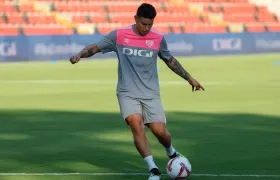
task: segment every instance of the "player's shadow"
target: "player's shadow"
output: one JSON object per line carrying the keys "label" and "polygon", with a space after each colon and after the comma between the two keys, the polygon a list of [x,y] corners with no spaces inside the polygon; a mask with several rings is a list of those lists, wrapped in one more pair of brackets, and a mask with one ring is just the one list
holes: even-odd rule
{"label": "player's shadow", "polygon": [[[82,112],[25,110],[0,110],[0,172],[45,172],[91,172],[95,173],[122,172],[147,172],[146,166],[134,148],[129,129],[123,121],[118,113]],[[257,173],[279,173],[278,164],[280,157],[280,135],[279,130],[280,118],[250,114],[219,114],[184,112],[168,112],[168,128],[172,134],[174,147],[191,159],[194,173]],[[168,160],[162,147],[153,136],[149,133],[153,153],[158,164],[163,171]]]}

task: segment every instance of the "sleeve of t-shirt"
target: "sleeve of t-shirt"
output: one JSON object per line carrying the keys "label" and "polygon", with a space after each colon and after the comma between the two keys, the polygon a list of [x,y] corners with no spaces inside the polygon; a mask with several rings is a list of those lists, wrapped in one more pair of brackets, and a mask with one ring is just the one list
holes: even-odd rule
{"label": "sleeve of t-shirt", "polygon": [[101,40],[95,44],[97,45],[97,46],[103,54],[108,53],[114,51],[116,51],[116,30],[115,30],[113,31],[112,31]]}
{"label": "sleeve of t-shirt", "polygon": [[163,37],[161,41],[159,52],[158,56],[161,57],[159,58],[165,61],[169,61],[172,57],[172,56],[168,48],[167,43],[164,37]]}

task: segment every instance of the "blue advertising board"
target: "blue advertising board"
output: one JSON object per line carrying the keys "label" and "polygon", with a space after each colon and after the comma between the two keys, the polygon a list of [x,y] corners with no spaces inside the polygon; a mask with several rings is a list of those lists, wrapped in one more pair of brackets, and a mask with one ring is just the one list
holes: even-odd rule
{"label": "blue advertising board", "polygon": [[[170,50],[174,56],[194,56],[205,55],[248,54],[261,53],[280,52],[280,32],[265,32],[263,33],[236,33],[214,34],[169,34],[165,36]],[[0,36],[0,62],[19,61],[53,60],[60,60],[67,59],[84,48],[86,46],[102,39],[103,35],[96,34],[94,35],[83,35],[61,36],[5,36]],[[104,55],[100,53],[95,55],[94,59],[97,59],[105,57],[115,57],[115,53],[111,53]]]}

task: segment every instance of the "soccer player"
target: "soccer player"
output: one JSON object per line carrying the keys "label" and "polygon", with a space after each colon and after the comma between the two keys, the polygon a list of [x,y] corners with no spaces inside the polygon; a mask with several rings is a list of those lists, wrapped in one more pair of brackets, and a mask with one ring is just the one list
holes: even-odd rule
{"label": "soccer player", "polygon": [[134,18],[136,23],[132,25],[112,31],[100,41],[86,47],[69,60],[73,64],[79,62],[81,58],[88,58],[99,52],[106,53],[115,51],[118,58],[118,73],[117,96],[122,117],[130,127],[133,137],[135,146],[139,153],[147,164],[148,169],[151,174],[148,180],[159,180],[161,174],[153,158],[148,141],[145,134],[145,126],[147,126],[166,150],[166,154],[170,158],[181,156],[172,145],[171,138],[166,126],[166,118],[163,106],[160,97],[159,83],[157,71],[157,56],[164,61],[169,68],[188,82],[192,87],[192,91],[204,90],[203,86],[191,76],[171,54],[168,49],[166,41],[163,35],[152,29],[153,24],[157,13],[155,9],[151,4],[143,3],[138,7],[137,12]]}

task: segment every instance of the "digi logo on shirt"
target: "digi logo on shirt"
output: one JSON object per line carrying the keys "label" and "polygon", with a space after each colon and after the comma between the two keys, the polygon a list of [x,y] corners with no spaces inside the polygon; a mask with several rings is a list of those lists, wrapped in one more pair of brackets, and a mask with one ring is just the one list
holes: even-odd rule
{"label": "digi logo on shirt", "polygon": [[137,49],[129,48],[123,48],[123,54],[133,56],[145,57],[150,58],[153,56],[153,51]]}

